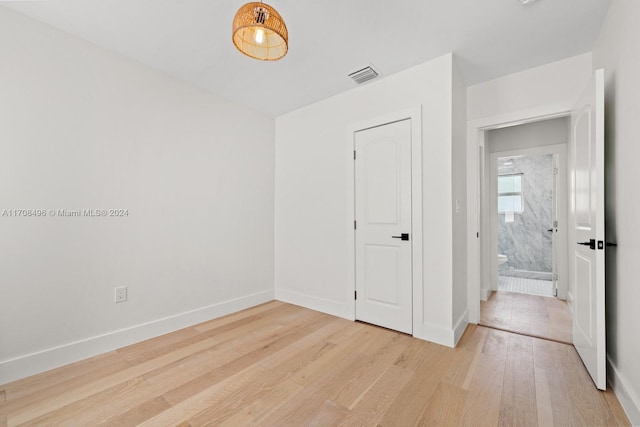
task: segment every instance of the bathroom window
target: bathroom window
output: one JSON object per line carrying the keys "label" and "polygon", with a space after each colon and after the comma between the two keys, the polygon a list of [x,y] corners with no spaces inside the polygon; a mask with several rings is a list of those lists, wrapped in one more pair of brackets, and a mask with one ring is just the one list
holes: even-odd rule
{"label": "bathroom window", "polygon": [[499,175],[498,177],[498,213],[523,213],[522,180],[522,173],[517,174]]}

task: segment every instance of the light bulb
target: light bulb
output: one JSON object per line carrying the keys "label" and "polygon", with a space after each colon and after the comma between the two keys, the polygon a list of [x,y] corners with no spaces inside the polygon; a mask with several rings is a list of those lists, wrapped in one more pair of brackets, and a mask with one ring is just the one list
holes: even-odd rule
{"label": "light bulb", "polygon": [[258,28],[256,31],[255,36],[255,42],[258,44],[262,44],[264,41],[264,35],[265,37],[264,31],[262,28]]}

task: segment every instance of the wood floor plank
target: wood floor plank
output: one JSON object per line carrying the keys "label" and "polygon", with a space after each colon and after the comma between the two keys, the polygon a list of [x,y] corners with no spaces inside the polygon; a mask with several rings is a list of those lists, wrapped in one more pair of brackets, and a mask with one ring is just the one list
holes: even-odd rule
{"label": "wood floor plank", "polygon": [[622,406],[616,396],[612,389],[609,387],[606,391],[602,393],[605,400],[606,401],[611,413],[611,419],[614,420],[612,425],[621,426],[629,426],[631,425]]}
{"label": "wood floor plank", "polygon": [[[364,344],[367,343],[369,349],[373,346],[383,346],[387,343],[392,340],[394,334],[380,328],[370,327],[362,329],[349,341],[328,351],[325,357],[321,360],[310,363],[298,370],[294,374],[294,380],[303,385],[308,385],[325,375],[325,371],[345,357],[345,354],[361,354]],[[285,365],[280,365],[279,369],[290,369]]]}
{"label": "wood floor plank", "polygon": [[23,393],[22,397],[18,398],[14,396],[12,400],[7,402],[7,410],[14,411],[20,410],[31,405],[36,405],[48,396],[57,395],[65,392],[71,389],[76,389],[80,387],[87,386],[105,377],[122,371],[131,367],[128,362],[120,360],[110,364],[100,365],[101,367],[92,371],[88,371],[85,374],[71,377],[67,380],[57,380],[52,382],[50,386],[46,387],[41,387],[30,393]]}
{"label": "wood floor plank", "polygon": [[313,416],[316,412],[324,403],[330,393],[326,390],[333,390],[342,382],[342,378],[361,363],[363,355],[351,352],[347,352],[342,358],[331,362],[331,364],[326,366],[322,374],[317,376],[314,381],[305,385],[301,384],[303,387],[302,391],[293,399],[287,402],[275,412],[263,420],[264,424],[268,426],[287,425],[304,425],[303,422]]}
{"label": "wood floor plank", "polygon": [[56,369],[51,370],[17,381],[7,384],[1,387],[6,391],[6,399],[8,402],[16,400],[22,400],[28,395],[33,395],[41,392],[44,394],[55,394],[55,390],[60,389],[61,384],[66,384],[61,388],[72,388],[83,382],[92,381],[95,376],[104,376],[104,372],[112,370],[120,370],[129,365],[124,358],[115,351],[82,360]]}
{"label": "wood floor plank", "polygon": [[272,301],[244,310],[221,317],[195,325],[193,328],[202,333],[236,321],[250,317],[258,317],[255,315],[269,316],[269,314],[275,312],[285,306],[285,303],[278,301]]}
{"label": "wood floor plank", "polygon": [[452,362],[441,380],[453,386],[457,386],[468,390],[474,370],[486,338],[486,332],[482,330],[472,334],[474,340],[469,340],[474,345],[466,345],[454,353]]}
{"label": "wood floor plank", "polygon": [[171,408],[168,402],[161,397],[155,397],[154,399],[148,400],[137,406],[132,406],[126,411],[112,416],[99,423],[95,424],[96,427],[109,426],[116,426],[120,427],[131,426],[136,426],[157,415]]}
{"label": "wood floor plank", "polygon": [[245,369],[220,381],[211,384],[207,387],[172,405],[172,409],[164,411],[140,424],[142,426],[166,426],[175,425],[186,422],[191,426],[190,419],[196,417],[203,412],[224,402],[228,396],[233,396],[240,390],[251,388],[252,382],[256,381],[266,374],[266,370],[258,365],[251,365]]}
{"label": "wood floor plank", "polygon": [[416,425],[420,426],[458,426],[467,399],[468,391],[456,386],[441,381],[428,402]]}
{"label": "wood floor plank", "polygon": [[349,412],[346,408],[330,400],[326,400],[318,409],[299,425],[302,425],[312,427],[337,426],[345,419]]}
{"label": "wood floor plank", "polygon": [[[469,388],[466,402],[459,420],[459,425],[464,426],[497,426],[500,416],[502,390],[504,382],[504,378],[506,355],[506,347],[505,352],[501,353],[497,352],[489,353],[482,352],[478,359]],[[491,335],[487,333],[487,338]]]}
{"label": "wood floor plank", "polygon": [[178,387],[165,394],[164,397],[170,404],[174,405],[185,400],[218,382],[227,378],[253,365],[258,365],[260,360],[266,356],[288,346],[327,323],[331,321],[331,317],[322,317],[300,325],[297,329],[292,329],[289,333],[279,337],[257,349],[250,353],[245,354],[213,371],[207,372],[193,380]]}
{"label": "wood floor plank", "polygon": [[549,374],[547,376],[550,398],[553,403],[551,410],[553,415],[553,423],[558,426],[569,425],[572,421],[577,419],[577,415],[574,407],[571,401],[568,382],[566,377],[567,373],[562,369],[558,369],[562,364],[560,353],[565,350],[568,346],[550,341],[542,340],[534,340],[533,344],[534,354],[534,364],[536,369],[543,369],[549,373],[553,372],[553,375]]}
{"label": "wood floor plank", "polygon": [[487,329],[487,337],[484,344],[482,351],[483,353],[495,355],[505,355],[507,350],[508,340],[511,335],[507,332],[494,329]]}
{"label": "wood floor plank", "polygon": [[227,427],[246,426],[262,426],[266,425],[265,420],[272,414],[277,411],[288,402],[295,399],[305,388],[292,380],[288,379],[279,383],[277,386],[268,393],[263,395],[238,411],[228,414],[223,418],[218,421],[218,425]]}
{"label": "wood floor plank", "polygon": [[238,387],[228,392],[220,402],[207,408],[188,420],[190,424],[199,426],[216,425],[223,419],[238,412],[255,401],[265,397],[281,383],[287,379],[288,374],[261,368],[261,372],[259,376],[252,378],[250,387]]}
{"label": "wood floor plank", "polygon": [[573,347],[565,347],[559,352],[564,370],[568,373],[567,380],[569,383],[569,394],[578,418],[586,425],[614,425],[615,419],[604,396],[604,393],[596,389],[592,381],[576,351]]}
{"label": "wood floor plank", "polygon": [[214,337],[189,346],[184,347],[159,357],[112,374],[99,379],[95,381],[66,391],[56,395],[52,395],[38,402],[16,410],[14,415],[8,419],[10,424],[20,424],[48,413],[109,388],[113,387],[142,375],[148,372],[173,362],[184,358],[195,352],[205,350],[213,345],[217,342]]}
{"label": "wood floor plank", "polygon": [[277,326],[277,328],[265,328],[261,331],[255,330],[250,333],[254,336],[240,342],[234,341],[233,346],[240,354],[247,354],[268,345],[290,331],[298,329],[301,324],[308,324],[320,321],[327,323],[328,319],[332,320],[330,316],[321,313],[309,311],[302,313],[295,317],[296,321],[289,321]]}
{"label": "wood floor plank", "polygon": [[572,321],[571,312],[566,302],[557,298],[498,291],[492,293],[487,301],[481,301],[481,314],[480,325],[553,340],[570,344],[572,343]]}
{"label": "wood floor plank", "polygon": [[29,419],[29,424],[46,426],[56,424],[85,426],[96,425],[106,420],[115,414],[125,413],[132,406],[138,406],[146,401],[153,400],[153,396],[146,381],[141,376],[121,383],[107,389],[54,410],[35,418]]}
{"label": "wood floor plank", "polygon": [[547,372],[543,369],[539,368],[534,368],[536,397],[538,427],[552,426],[554,425],[553,416],[551,396],[550,396]]}
{"label": "wood floor plank", "polygon": [[443,346],[436,345],[432,347],[428,357],[424,359],[423,363],[416,371],[387,412],[380,423],[381,426],[410,425],[414,425],[418,422],[429,399],[437,388],[445,371],[448,369],[454,350]]}
{"label": "wood floor plank", "polygon": [[397,359],[407,347],[411,339],[405,335],[396,334],[391,340],[370,356],[365,358],[361,365],[344,377],[341,385],[334,393],[329,395],[329,399],[344,407],[349,408],[366,393],[369,388],[380,378]]}
{"label": "wood floor plank", "polygon": [[167,364],[163,366],[143,374],[143,377],[151,384],[163,389],[170,386],[175,387],[193,379],[203,374],[203,372],[208,372],[218,368],[237,359],[242,355],[234,349],[225,346],[221,347],[216,346],[199,352],[195,352],[187,357]]}
{"label": "wood floor plank", "polygon": [[359,400],[355,401],[350,409],[350,413],[340,422],[339,426],[360,426],[377,425],[382,419],[398,396],[401,391],[414,374],[414,372],[394,365],[389,368],[367,391]]}
{"label": "wood floor plank", "polygon": [[511,334],[509,338],[505,366],[505,374],[502,392],[500,425],[538,425],[535,388],[535,378],[533,356],[533,338]]}
{"label": "wood floor plank", "polygon": [[166,353],[168,348],[177,346],[176,344],[180,345],[187,339],[199,336],[199,332],[194,328],[186,328],[164,335],[162,340],[150,339],[116,350],[120,355],[131,364],[138,364],[160,355]]}
{"label": "wood floor plank", "polygon": [[424,363],[425,359],[429,357],[431,347],[437,345],[430,342],[421,340],[412,340],[409,345],[405,350],[398,358],[394,364],[394,366],[414,372]]}
{"label": "wood floor plank", "polygon": [[[385,329],[335,317],[280,302],[270,303],[201,324],[0,387],[0,427],[21,425],[108,426],[201,426],[214,425],[299,426],[315,425],[384,426],[455,425],[469,426],[630,425],[614,393],[597,390],[572,346],[472,325],[467,328],[455,350]],[[490,304],[512,308],[508,320],[515,309],[546,315],[551,319],[560,314],[549,300],[509,296]]]}
{"label": "wood floor plank", "polygon": [[280,366],[286,366],[289,372],[294,372],[311,363],[315,360],[321,357],[337,345],[329,340],[333,333],[344,328],[341,319],[336,319],[331,322],[288,346],[261,359],[258,363],[267,368],[276,369]]}

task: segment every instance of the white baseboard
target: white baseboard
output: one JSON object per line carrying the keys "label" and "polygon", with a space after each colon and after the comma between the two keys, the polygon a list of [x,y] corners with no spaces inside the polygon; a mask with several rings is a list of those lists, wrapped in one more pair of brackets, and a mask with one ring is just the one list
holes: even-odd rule
{"label": "white baseboard", "polygon": [[296,305],[346,319],[351,320],[356,320],[349,313],[354,310],[349,310],[345,305],[345,303],[299,293],[282,289],[276,287],[275,292],[275,299],[284,302]]}
{"label": "white baseboard", "polygon": [[489,297],[491,294],[492,290],[490,289],[481,289],[481,296],[480,296],[482,301],[488,301]]}
{"label": "white baseboard", "polygon": [[274,300],[274,292],[269,290],[185,312],[119,330],[73,342],[0,362],[0,385],[13,381],[107,352],[151,338],[155,337],[206,321],[270,301]]}
{"label": "white baseboard", "polygon": [[454,327],[453,333],[454,337],[454,347],[457,345],[464,332],[466,328],[469,323],[469,312],[467,309],[460,317],[456,323]]}
{"label": "white baseboard", "polygon": [[427,323],[425,323],[416,327],[414,324],[414,331],[413,336],[417,338],[421,339],[449,347],[455,347],[456,342],[455,337],[456,333],[454,329],[444,328],[443,327]]}
{"label": "white baseboard", "polygon": [[640,399],[638,394],[638,390],[634,390],[631,386],[630,382],[623,377],[608,357],[607,360],[607,371],[608,381],[615,393],[632,425],[636,426],[640,426]]}
{"label": "white baseboard", "polygon": [[[321,298],[286,290],[276,288],[275,293],[275,299],[284,302],[289,303],[325,313],[350,320],[355,320],[350,309],[342,302]],[[468,311],[465,311],[456,324],[454,329],[443,328],[439,326],[429,324],[425,324],[414,326],[414,337],[450,347],[454,347],[464,331],[468,323]]]}

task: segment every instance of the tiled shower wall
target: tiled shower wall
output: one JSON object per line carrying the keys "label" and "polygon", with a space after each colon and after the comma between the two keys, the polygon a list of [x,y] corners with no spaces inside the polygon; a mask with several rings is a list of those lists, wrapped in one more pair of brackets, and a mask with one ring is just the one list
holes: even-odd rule
{"label": "tiled shower wall", "polygon": [[[500,253],[508,256],[508,262],[499,267],[499,274],[504,275],[515,275],[523,277],[546,278],[552,272],[552,252],[551,233],[546,231],[552,227],[553,156],[544,155],[540,156],[529,156],[510,159],[516,172],[522,173],[522,191],[524,203],[523,213],[517,213],[513,215],[513,222],[508,222],[508,215],[498,213],[498,248]],[[540,275],[539,272],[549,273]],[[527,272],[537,272],[532,274]]]}

